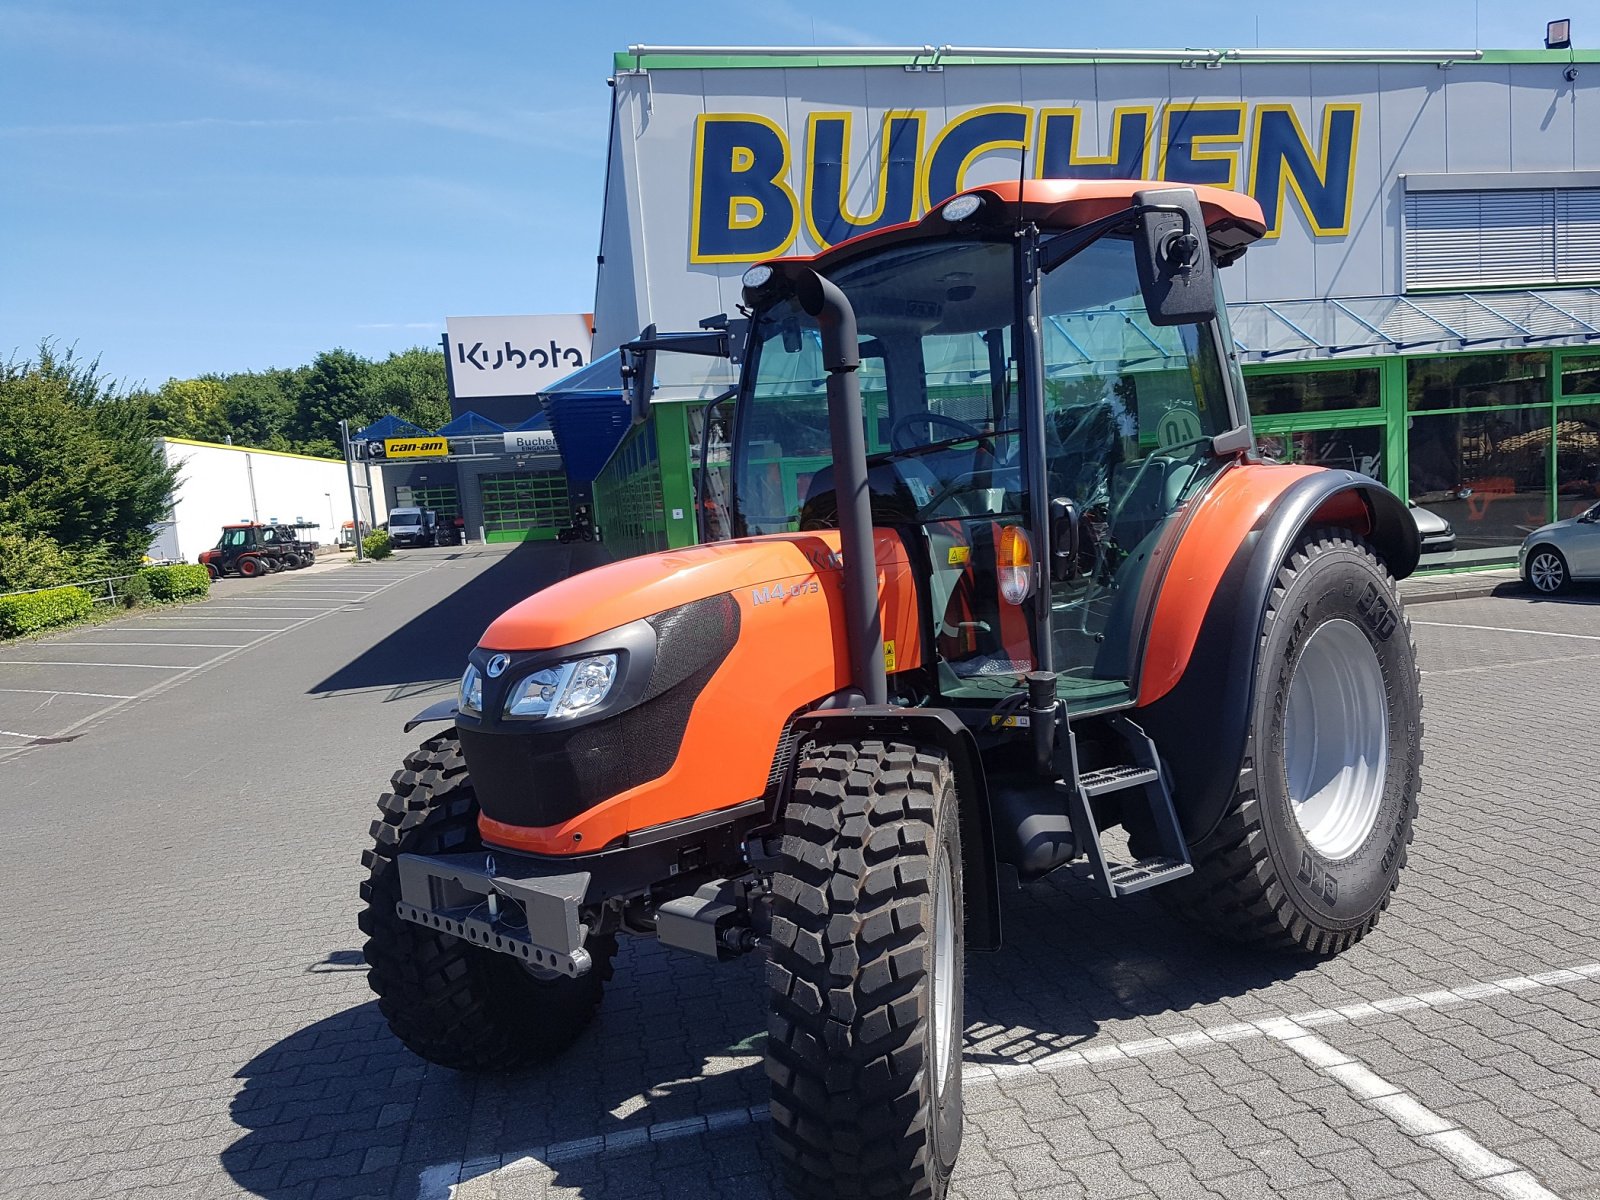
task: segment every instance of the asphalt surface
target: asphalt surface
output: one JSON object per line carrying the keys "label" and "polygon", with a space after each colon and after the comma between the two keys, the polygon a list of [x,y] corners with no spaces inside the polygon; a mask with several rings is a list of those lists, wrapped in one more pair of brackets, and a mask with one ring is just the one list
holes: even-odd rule
{"label": "asphalt surface", "polygon": [[[775,1194],[765,1118],[759,962],[718,966],[650,944],[625,944],[600,1020],[558,1064],[512,1077],[472,1080],[418,1062],[389,1036],[366,987],[355,926],[360,857],[375,795],[415,740],[400,725],[450,687],[488,616],[568,570],[590,547],[411,551],[380,564],[217,584],[211,602],[0,650],[0,899],[0,1196],[38,1198],[258,1196],[274,1200],[325,1197],[761,1197]],[[1600,855],[1600,591],[1557,602],[1509,595],[1431,604],[1413,611],[1425,675],[1427,760],[1417,838],[1399,895],[1376,932],[1338,960],[1314,962],[1246,954],[1178,927],[1150,896],[1103,901],[1079,874],[1060,873],[1006,898],[1007,949],[969,959],[965,1145],[953,1192],[960,1197],[1600,1197],[1600,892],[1591,866]]]}

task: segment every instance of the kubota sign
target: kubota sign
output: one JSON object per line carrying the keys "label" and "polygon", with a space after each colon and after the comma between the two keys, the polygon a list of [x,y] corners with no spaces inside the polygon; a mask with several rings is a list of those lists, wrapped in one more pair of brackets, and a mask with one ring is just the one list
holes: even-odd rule
{"label": "kubota sign", "polygon": [[457,317],[447,318],[447,355],[452,394],[457,398],[530,396],[589,363],[593,329],[592,318],[587,314],[531,316]]}
{"label": "kubota sign", "polygon": [[[1200,102],[1183,104],[1118,106],[1112,113],[1108,146],[1097,146],[1081,106],[1046,107],[1000,104],[970,108],[938,126],[925,110],[887,110],[874,119],[853,111],[813,111],[807,115],[803,143],[794,146],[782,125],[761,114],[707,111],[695,119],[690,260],[696,263],[744,262],[787,252],[804,227],[811,245],[822,248],[881,227],[913,219],[967,185],[969,170],[986,155],[1023,153],[1030,176],[1062,178],[1158,178],[1245,190],[1261,201],[1273,238],[1281,228],[1286,201],[1295,205],[1318,237],[1343,237],[1349,230],[1362,107],[1358,102],[1316,105],[1307,123],[1289,103]],[[871,204],[853,210],[846,198],[864,191]],[[853,150],[853,142],[869,146],[866,158]]]}

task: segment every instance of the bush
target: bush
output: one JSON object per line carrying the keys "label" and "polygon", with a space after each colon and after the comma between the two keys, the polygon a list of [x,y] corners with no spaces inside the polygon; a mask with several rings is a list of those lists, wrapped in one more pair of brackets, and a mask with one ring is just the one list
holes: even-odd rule
{"label": "bush", "polygon": [[166,601],[208,594],[210,583],[209,574],[203,564],[179,564],[145,568],[138,576],[148,583],[149,593],[156,601]]}
{"label": "bush", "polygon": [[123,581],[116,595],[117,601],[125,608],[135,608],[150,602],[152,589],[149,579],[141,572]]}
{"label": "bush", "polygon": [[90,596],[84,589],[70,586],[19,595],[0,597],[0,637],[13,637],[72,622],[88,616],[94,606]]}
{"label": "bush", "polygon": [[362,541],[362,549],[367,556],[375,560],[380,560],[389,556],[392,552],[392,547],[389,535],[386,530],[377,530],[367,535]]}

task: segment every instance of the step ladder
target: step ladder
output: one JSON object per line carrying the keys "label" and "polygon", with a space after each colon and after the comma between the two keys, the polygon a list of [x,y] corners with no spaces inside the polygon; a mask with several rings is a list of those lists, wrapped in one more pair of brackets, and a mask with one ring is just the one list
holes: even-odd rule
{"label": "step ladder", "polygon": [[[1146,732],[1124,716],[1111,716],[1107,721],[1128,748],[1129,763],[1080,772],[1076,736],[1069,728],[1067,734],[1073,778],[1076,785],[1069,798],[1069,817],[1077,843],[1086,853],[1095,877],[1108,897],[1116,898],[1158,886],[1192,874],[1193,868],[1156,748]],[[1106,857],[1095,818],[1093,799],[1114,794],[1121,796],[1123,804],[1142,803],[1149,816],[1160,852],[1133,862],[1114,862]]]}

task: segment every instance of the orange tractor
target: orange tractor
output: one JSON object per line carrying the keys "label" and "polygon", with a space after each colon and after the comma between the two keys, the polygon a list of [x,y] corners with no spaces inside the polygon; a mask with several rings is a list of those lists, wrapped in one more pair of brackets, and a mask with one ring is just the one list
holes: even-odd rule
{"label": "orange tractor", "polygon": [[[744,321],[688,338],[741,362],[723,541],[597,567],[529,597],[488,626],[453,699],[415,718],[448,724],[409,758],[380,802],[362,919],[371,984],[393,1032],[425,1059],[464,1070],[504,1070],[566,1048],[596,1013],[621,934],[716,958],[765,954],[773,1130],[796,1197],[942,1197],[960,1146],[964,952],[1000,948],[1003,887],[1081,861],[1110,898],[1154,888],[1200,927],[1259,947],[1332,955],[1371,930],[1394,892],[1411,840],[1421,758],[1419,672],[1395,583],[1416,567],[1419,536],[1402,500],[1361,474],[1260,462],[1215,273],[1265,231],[1258,204],[1233,192],[1155,183],[1036,181],[968,189],[913,223],[881,229],[813,256],[760,263],[744,275]],[[628,346],[634,400],[647,403],[660,338]]]}

